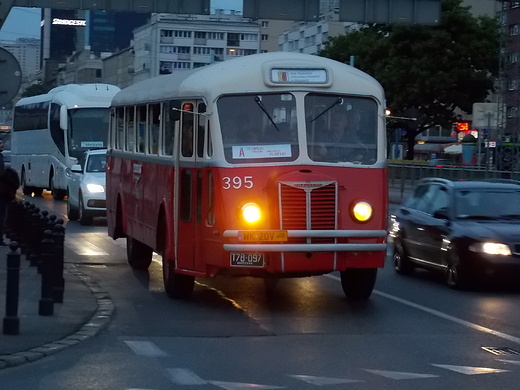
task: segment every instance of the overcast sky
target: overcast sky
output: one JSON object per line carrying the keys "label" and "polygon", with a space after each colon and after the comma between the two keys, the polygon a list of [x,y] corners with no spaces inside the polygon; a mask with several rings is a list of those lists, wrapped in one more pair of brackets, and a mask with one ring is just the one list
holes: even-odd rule
{"label": "overcast sky", "polygon": [[[41,10],[37,8],[14,7],[10,12],[4,24],[0,30],[0,40],[10,40],[14,41],[18,38],[27,37],[40,39],[40,30]],[[218,9],[242,11],[243,5],[242,0],[211,0],[211,11],[214,12],[214,9]]]}

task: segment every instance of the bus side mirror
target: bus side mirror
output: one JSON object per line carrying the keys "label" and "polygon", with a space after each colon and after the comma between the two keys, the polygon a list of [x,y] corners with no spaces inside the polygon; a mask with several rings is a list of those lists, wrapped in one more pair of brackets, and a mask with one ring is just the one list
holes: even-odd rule
{"label": "bus side mirror", "polygon": [[68,128],[68,122],[67,107],[64,105],[63,104],[60,108],[60,127],[64,130],[66,131]]}
{"label": "bus side mirror", "polygon": [[172,100],[170,103],[169,113],[169,117],[171,121],[177,121],[180,119],[181,107],[181,101],[179,100]]}

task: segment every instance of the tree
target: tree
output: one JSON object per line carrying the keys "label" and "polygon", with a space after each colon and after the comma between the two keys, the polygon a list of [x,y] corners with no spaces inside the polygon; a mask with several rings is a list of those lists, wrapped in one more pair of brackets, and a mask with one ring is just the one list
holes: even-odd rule
{"label": "tree", "polygon": [[28,87],[25,90],[22,95],[22,97],[27,97],[34,96],[47,93],[49,91],[41,84],[33,84]]}
{"label": "tree", "polygon": [[500,31],[499,25],[496,20],[486,16],[474,17],[469,12],[470,7],[463,7],[460,0],[441,0],[441,18],[438,26],[428,26],[396,24],[385,26],[373,25],[345,35],[329,38],[324,48],[319,54],[345,63],[349,62],[350,56],[355,56],[356,67],[370,74],[380,82],[385,90],[388,106],[394,116],[404,116],[411,112],[416,113],[417,121],[405,121],[398,124],[405,129],[408,143],[407,159],[413,159],[413,148],[416,136],[434,125],[449,127],[460,118],[456,111],[458,109],[471,114],[473,102],[484,102],[493,88],[494,77],[498,74]]}

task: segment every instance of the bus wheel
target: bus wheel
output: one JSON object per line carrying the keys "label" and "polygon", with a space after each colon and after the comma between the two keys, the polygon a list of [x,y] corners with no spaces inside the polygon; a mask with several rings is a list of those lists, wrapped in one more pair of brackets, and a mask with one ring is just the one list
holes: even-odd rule
{"label": "bus wheel", "polygon": [[83,198],[82,197],[80,193],[79,200],[79,216],[78,214],[79,219],[79,223],[82,225],[92,225],[93,221],[93,217],[92,216],[87,214],[84,208]]}
{"label": "bus wheel", "polygon": [[173,260],[169,259],[163,254],[163,277],[165,290],[170,298],[179,299],[188,299],[191,295],[193,291],[194,287],[194,276],[192,276],[176,273],[174,270]]}
{"label": "bus wheel", "polygon": [[33,188],[29,186],[27,186],[26,181],[26,176],[25,171],[23,168],[21,177],[22,189],[24,195],[31,195],[33,191]]}
{"label": "bus wheel", "polygon": [[133,238],[127,236],[127,257],[128,263],[133,269],[144,270],[148,269],[152,261],[152,249],[148,246]]}
{"label": "bus wheel", "polygon": [[41,188],[33,187],[33,192],[35,196],[41,196],[43,192],[43,188]]}
{"label": "bus wheel", "polygon": [[377,273],[377,268],[370,268],[366,269],[360,268],[353,268],[340,272],[342,288],[347,298],[357,300],[365,300],[369,298],[373,290],[375,284]]}
{"label": "bus wheel", "polygon": [[50,186],[51,194],[55,200],[63,200],[65,196],[65,191],[55,188],[55,184],[54,183],[55,179],[54,176],[52,176],[50,182]]}

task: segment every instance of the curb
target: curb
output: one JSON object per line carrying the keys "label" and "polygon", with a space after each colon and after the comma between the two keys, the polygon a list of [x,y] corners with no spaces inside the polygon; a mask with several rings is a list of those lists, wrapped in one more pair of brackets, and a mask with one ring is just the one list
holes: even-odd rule
{"label": "curb", "polygon": [[108,293],[89,277],[78,271],[76,266],[72,264],[65,264],[66,271],[77,276],[90,290],[97,300],[97,309],[91,319],[86,323],[76,332],[64,338],[28,350],[7,355],[0,355],[0,369],[8,368],[35,361],[55,353],[89,339],[95,336],[107,327],[110,322],[115,309],[112,301]]}

